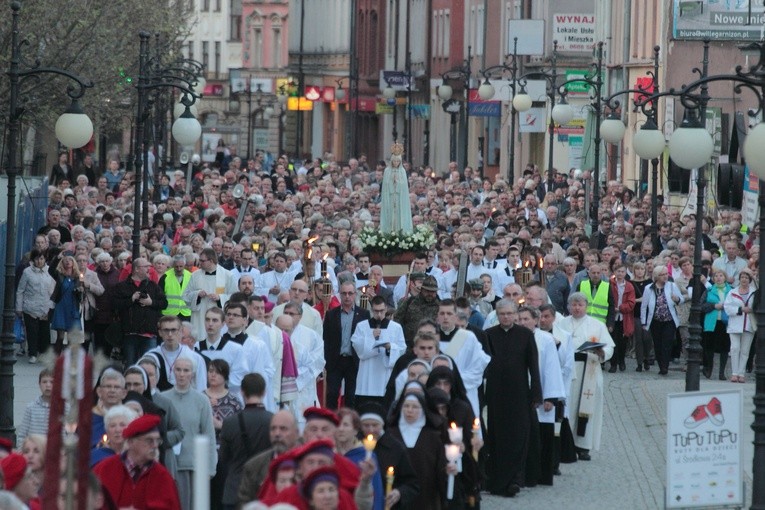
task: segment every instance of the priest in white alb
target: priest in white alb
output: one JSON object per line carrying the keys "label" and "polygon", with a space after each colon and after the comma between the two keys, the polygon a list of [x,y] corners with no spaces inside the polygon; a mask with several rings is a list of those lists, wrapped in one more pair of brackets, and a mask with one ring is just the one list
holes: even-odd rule
{"label": "priest in white alb", "polygon": [[237,281],[229,271],[217,264],[218,260],[217,253],[211,248],[204,248],[199,256],[200,268],[192,274],[182,297],[191,310],[191,321],[192,335],[198,342],[206,339],[205,322],[205,313],[212,307],[224,308],[228,300],[229,295],[238,291]]}
{"label": "priest in white alb", "polygon": [[[587,299],[584,294],[577,292],[569,295],[568,304],[570,315],[555,325],[564,333],[570,336],[575,353],[575,372],[569,400],[569,411],[571,426],[579,460],[590,460],[589,451],[599,449],[603,422],[604,384],[601,364],[611,358],[615,345],[605,325],[598,320],[586,315]],[[595,344],[604,344],[599,348],[581,350]]]}

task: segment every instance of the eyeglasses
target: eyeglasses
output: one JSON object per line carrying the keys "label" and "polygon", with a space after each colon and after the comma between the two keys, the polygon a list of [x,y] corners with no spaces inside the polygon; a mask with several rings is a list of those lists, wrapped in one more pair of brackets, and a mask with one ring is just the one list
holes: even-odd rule
{"label": "eyeglasses", "polygon": [[206,262],[210,259],[205,259],[199,258],[199,262],[202,263],[202,262]]}
{"label": "eyeglasses", "polygon": [[227,317],[237,317],[241,318],[245,317],[243,315],[229,312],[228,312],[224,315]]}
{"label": "eyeglasses", "polygon": [[356,294],[355,292],[341,292],[340,295],[348,296],[352,296]]}

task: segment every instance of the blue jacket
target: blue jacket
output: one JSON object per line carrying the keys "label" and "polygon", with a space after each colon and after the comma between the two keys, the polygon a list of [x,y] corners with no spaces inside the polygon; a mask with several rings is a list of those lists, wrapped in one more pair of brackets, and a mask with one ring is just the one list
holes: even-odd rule
{"label": "blue jacket", "polygon": [[[722,304],[725,298],[732,289],[731,285],[726,282],[723,297],[721,300],[715,287],[713,286],[706,290],[706,298],[702,305],[702,309],[705,313],[703,323],[703,330],[706,332],[713,332],[717,321],[718,310],[714,309],[714,306],[719,303]],[[728,316],[724,309],[721,309],[722,313],[721,320],[727,324],[728,320]]]}

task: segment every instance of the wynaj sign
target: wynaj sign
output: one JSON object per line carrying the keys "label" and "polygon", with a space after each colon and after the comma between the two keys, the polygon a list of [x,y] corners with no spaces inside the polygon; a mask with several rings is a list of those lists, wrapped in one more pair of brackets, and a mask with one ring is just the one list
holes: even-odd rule
{"label": "wynaj sign", "polygon": [[744,506],[742,461],[743,421],[742,390],[726,390],[724,391],[692,392],[669,394],[667,402],[667,457],[666,508],[694,508],[701,507]]}

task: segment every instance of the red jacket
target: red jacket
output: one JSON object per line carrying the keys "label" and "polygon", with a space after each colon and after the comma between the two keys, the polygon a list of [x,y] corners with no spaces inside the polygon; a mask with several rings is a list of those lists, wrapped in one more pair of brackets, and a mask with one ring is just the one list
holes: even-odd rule
{"label": "red jacket", "polygon": [[133,507],[139,510],[180,510],[180,503],[175,482],[165,467],[156,462],[134,482],[128,472],[120,455],[115,454],[96,465],[92,470],[114,501],[117,507],[122,508]]}
{"label": "red jacket", "polygon": [[[625,280],[625,287],[622,300],[622,305],[616,310],[622,314],[623,330],[623,336],[631,336],[634,332],[634,310],[636,303],[636,299],[635,290],[631,282]],[[611,283],[610,287],[614,303],[618,305],[618,291],[615,278],[611,278],[610,283]]]}
{"label": "red jacket", "polygon": [[[346,457],[335,452],[334,457],[334,465],[340,476],[341,491],[340,510],[346,508],[355,509],[354,493],[360,482],[360,470],[358,466]],[[301,509],[309,510],[308,503],[303,500],[295,486],[285,489],[277,494],[274,483],[270,476],[264,480],[258,495],[260,500],[265,504],[272,505],[278,502],[290,503]],[[343,496],[344,492],[348,495],[353,506],[349,507],[343,507]],[[294,501],[304,501],[301,505]],[[290,489],[295,489],[294,494]]]}

